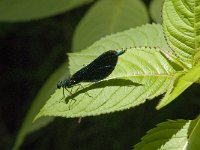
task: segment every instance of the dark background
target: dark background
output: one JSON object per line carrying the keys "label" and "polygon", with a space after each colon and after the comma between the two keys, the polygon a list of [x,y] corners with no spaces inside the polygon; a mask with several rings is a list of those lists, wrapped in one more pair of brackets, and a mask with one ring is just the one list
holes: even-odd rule
{"label": "dark background", "polygon": [[[33,21],[25,23],[0,23],[0,48],[1,52],[0,59],[0,81],[1,85],[0,116],[0,149],[4,150],[10,149],[14,143],[16,135],[27,112],[28,111],[32,101],[43,84],[51,74],[56,69],[66,60],[66,52],[70,52],[72,36],[76,26],[81,19],[92,4],[85,6],[57,16],[37,21]],[[47,126],[33,133],[28,135],[21,147],[22,150],[57,150],[76,149],[80,150],[87,149],[131,149],[134,144],[138,143],[148,130],[154,127],[158,123],[171,119],[194,119],[200,113],[199,90],[199,85],[194,85],[187,90],[175,101],[160,111],[156,111],[155,107],[159,100],[162,96],[155,99],[133,109],[128,110],[111,114],[92,117],[83,118],[80,125],[77,119],[73,119],[57,118]],[[150,0],[146,0],[147,7],[149,4]]]}

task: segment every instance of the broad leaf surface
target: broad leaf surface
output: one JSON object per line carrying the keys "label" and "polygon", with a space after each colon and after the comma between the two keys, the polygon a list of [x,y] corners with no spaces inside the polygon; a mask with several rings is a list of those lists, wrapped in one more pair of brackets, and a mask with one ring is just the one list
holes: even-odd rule
{"label": "broad leaf surface", "polygon": [[0,0],[0,21],[15,22],[22,21],[26,21],[39,19],[55,15],[72,9],[87,3],[91,2],[93,0]]}
{"label": "broad leaf surface", "polygon": [[199,145],[200,137],[200,117],[198,117],[198,118],[192,121],[193,120],[179,120],[173,121],[171,120],[157,125],[157,127],[148,131],[147,135],[143,137],[141,142],[134,146],[134,150],[161,150],[172,149],[181,150],[185,149],[190,150],[199,150],[200,148],[200,143]]}
{"label": "broad leaf surface", "polygon": [[163,37],[161,25],[147,25],[142,27],[125,31],[105,38],[95,43],[90,47],[82,52],[69,54],[70,62],[70,70],[72,74],[93,60],[103,52],[111,49],[118,50],[123,48],[127,48],[127,52],[119,57],[118,63],[112,74],[104,80],[96,83],[82,83],[82,87],[76,86],[72,88],[73,95],[70,95],[67,91],[65,92],[66,98],[62,99],[63,94],[61,90],[56,90],[37,116],[36,119],[42,116],[51,116],[74,117],[82,117],[103,114],[130,108],[145,102],[146,99],[151,99],[165,92],[170,84],[173,77],[176,72],[160,51],[160,48],[136,47],[128,48],[126,47],[144,45],[149,44],[153,46],[157,46],[168,49]]}
{"label": "broad leaf surface", "polygon": [[199,74],[200,68],[198,63],[200,54],[200,34],[199,30],[200,12],[200,2],[195,0],[190,0],[186,1],[180,0],[165,0],[163,8],[163,23],[164,29],[166,36],[167,41],[169,45],[175,54],[176,60],[183,64],[182,67],[186,69],[184,72],[177,74],[164,97],[157,107],[158,110],[172,101],[191,85],[195,82],[198,82],[199,78]]}
{"label": "broad leaf surface", "polygon": [[91,8],[86,14],[79,24],[75,32],[73,39],[73,50],[80,50],[89,46],[94,42],[107,35],[121,31],[138,26],[144,24],[146,24],[149,20],[147,11],[144,4],[143,4],[141,0],[101,0],[91,7]]}
{"label": "broad leaf surface", "polygon": [[174,51],[178,59],[187,66],[187,69],[193,67],[196,62],[194,55],[199,52],[200,48],[200,1],[198,0],[165,0],[165,2],[163,8],[163,23],[164,29],[166,36],[167,41],[172,50]]}

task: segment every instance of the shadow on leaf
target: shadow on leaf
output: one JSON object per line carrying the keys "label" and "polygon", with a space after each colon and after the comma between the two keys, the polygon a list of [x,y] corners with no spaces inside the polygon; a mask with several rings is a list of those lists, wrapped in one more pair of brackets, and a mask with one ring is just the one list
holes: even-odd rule
{"label": "shadow on leaf", "polygon": [[106,80],[97,82],[85,88],[84,87],[80,90],[76,92],[65,98],[65,103],[69,102],[70,99],[77,100],[74,98],[80,94],[84,93],[88,95],[89,97],[93,97],[91,96],[86,92],[94,89],[102,88],[110,86],[142,86],[142,84],[136,83],[130,80],[124,79],[112,79],[110,80]]}

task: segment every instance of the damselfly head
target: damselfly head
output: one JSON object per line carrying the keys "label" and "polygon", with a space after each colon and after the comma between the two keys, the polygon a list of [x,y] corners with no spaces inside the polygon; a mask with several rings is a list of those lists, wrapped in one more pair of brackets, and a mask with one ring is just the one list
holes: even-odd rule
{"label": "damselfly head", "polygon": [[57,86],[57,87],[59,90],[62,86],[63,88],[63,82],[62,81],[58,81]]}

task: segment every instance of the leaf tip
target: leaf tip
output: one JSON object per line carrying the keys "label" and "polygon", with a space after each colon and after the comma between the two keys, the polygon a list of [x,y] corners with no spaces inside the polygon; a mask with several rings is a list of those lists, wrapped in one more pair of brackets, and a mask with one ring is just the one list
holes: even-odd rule
{"label": "leaf tip", "polygon": [[42,117],[40,116],[42,116],[39,112],[34,118],[32,122],[33,123],[40,118]]}
{"label": "leaf tip", "polygon": [[162,100],[161,98],[161,100],[156,107],[157,110],[159,110],[168,104],[169,102],[166,101],[166,94],[163,98]]}
{"label": "leaf tip", "polygon": [[156,110],[159,110],[163,107],[165,107],[159,103],[156,107]]}

